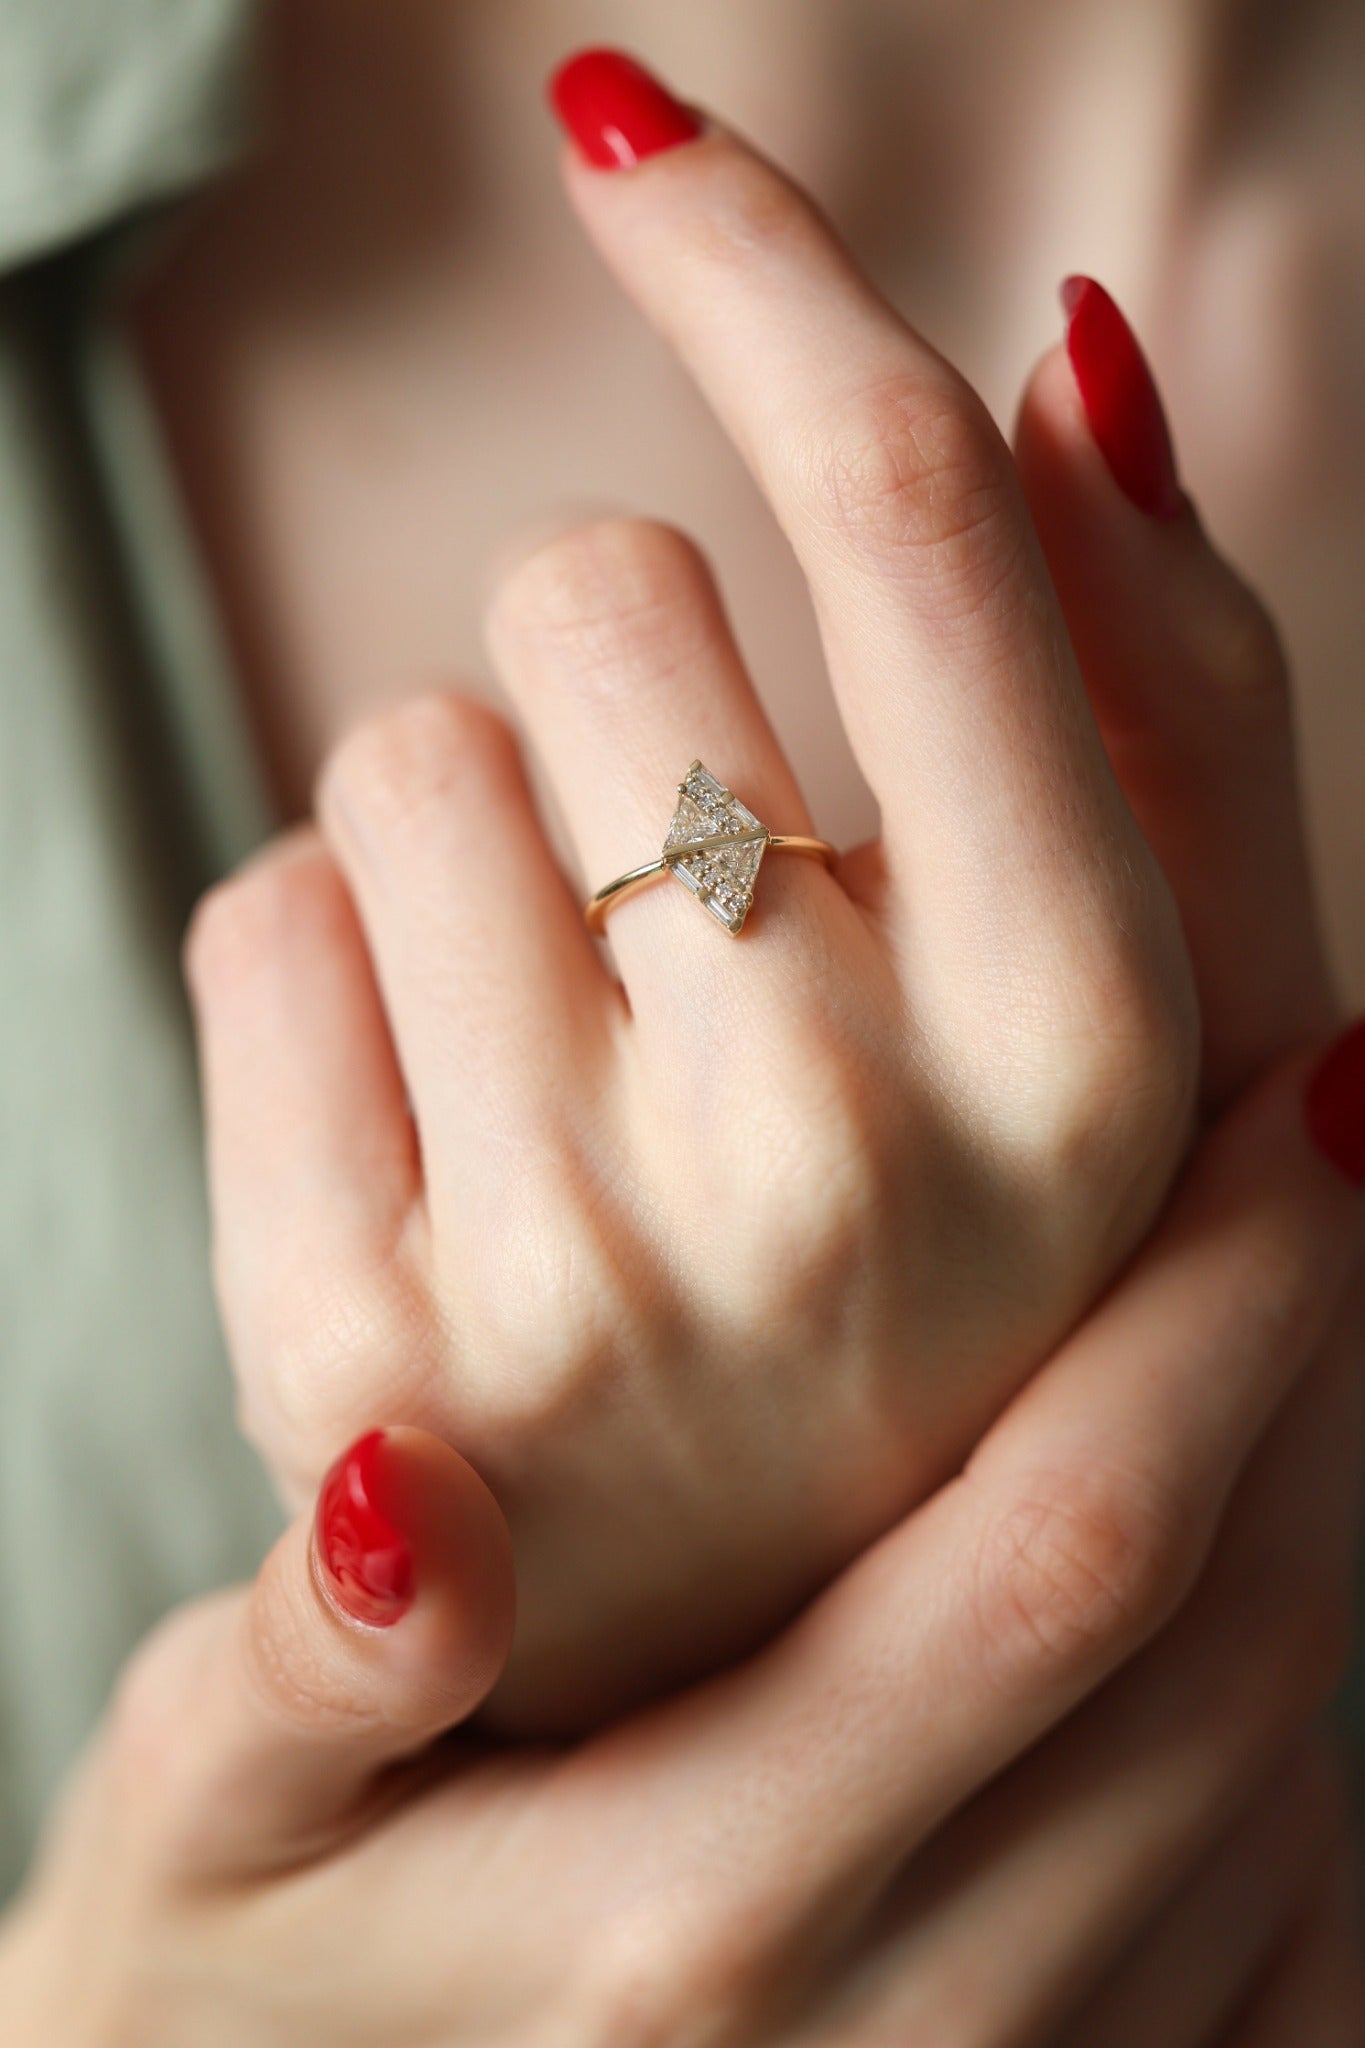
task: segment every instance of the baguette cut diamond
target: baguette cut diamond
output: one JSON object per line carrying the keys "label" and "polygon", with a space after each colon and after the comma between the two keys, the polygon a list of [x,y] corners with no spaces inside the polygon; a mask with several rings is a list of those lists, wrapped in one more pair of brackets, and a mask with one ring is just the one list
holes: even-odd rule
{"label": "baguette cut diamond", "polygon": [[[768,829],[696,759],[679,787],[679,801],[664,844],[663,855],[673,874],[732,935],[739,935],[752,904],[755,885],[769,838]],[[680,849],[696,847],[696,852],[682,853]]]}

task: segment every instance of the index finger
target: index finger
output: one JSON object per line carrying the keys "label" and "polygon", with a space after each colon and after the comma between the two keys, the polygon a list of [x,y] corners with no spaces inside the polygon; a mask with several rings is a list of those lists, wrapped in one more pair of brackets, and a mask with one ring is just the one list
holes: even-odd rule
{"label": "index finger", "polygon": [[578,145],[565,170],[571,199],[594,241],[631,295],[681,356],[759,480],[810,581],[835,691],[855,753],[882,807],[890,871],[928,959],[960,972],[971,960],[1037,959],[1062,920],[1131,931],[1143,854],[1102,752],[1009,451],[975,392],[868,284],[809,200],[743,142],[678,105],[631,60],[594,50],[565,65],[554,84],[555,105]]}

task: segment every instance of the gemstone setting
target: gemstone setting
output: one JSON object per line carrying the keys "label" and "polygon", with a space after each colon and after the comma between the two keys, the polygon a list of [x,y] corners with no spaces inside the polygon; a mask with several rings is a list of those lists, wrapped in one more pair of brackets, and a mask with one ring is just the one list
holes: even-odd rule
{"label": "gemstone setting", "polygon": [[739,935],[753,902],[755,884],[770,837],[767,827],[698,761],[694,760],[678,790],[679,800],[663,847],[663,858],[673,874],[732,935]]}

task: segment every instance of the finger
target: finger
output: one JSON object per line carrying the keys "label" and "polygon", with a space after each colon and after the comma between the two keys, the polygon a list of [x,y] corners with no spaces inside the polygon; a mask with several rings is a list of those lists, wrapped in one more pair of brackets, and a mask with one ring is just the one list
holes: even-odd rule
{"label": "finger", "polygon": [[[659,855],[690,763],[699,760],[773,832],[809,834],[812,828],[795,781],[745,671],[709,570],[692,543],[670,528],[645,520],[609,519],[568,529],[539,546],[503,575],[490,606],[488,629],[494,659],[543,759],[592,888]],[[678,957],[712,984],[734,984],[735,961],[686,889],[659,884],[612,911],[610,930],[634,1008],[650,1011],[657,989],[676,1013]],[[807,935],[850,913],[845,898],[816,864],[766,857],[745,953],[744,987],[765,983],[790,948],[785,906],[792,905]]]}
{"label": "finger", "polygon": [[[187,976],[195,1004],[204,1089],[217,1266],[248,1428],[280,1447],[282,1379],[288,1374],[292,1331],[369,1329],[363,1298],[374,1276],[393,1256],[420,1190],[420,1164],[405,1092],[355,908],[336,865],[315,832],[301,830],[282,841],[208,896],[195,915],[186,947]],[[375,1356],[369,1348],[366,1366],[381,1389],[407,1362]]]}
{"label": "finger", "polygon": [[[499,1199],[506,1180],[524,1186],[526,1150],[543,1157],[558,1133],[592,1100],[620,1005],[541,831],[515,742],[505,722],[485,707],[451,694],[420,698],[361,727],[346,739],[323,771],[319,791],[320,821],[357,901],[421,1133],[426,1189],[438,1227]],[[519,1132],[535,1142],[521,1149],[508,1137]]]}
{"label": "finger", "polygon": [[[839,1990],[810,2032],[810,2048],[832,2043],[953,2040],[962,2028],[968,1985],[973,2039],[1046,2041],[1057,2048],[1203,2048],[1226,2022],[1302,1906],[1303,1897],[1342,1823],[1341,1783],[1322,1755],[1298,1747],[1230,1823],[1214,1848],[1187,1876],[1111,1971],[1109,1945],[1087,1955],[1081,1944],[1092,1933],[1084,1877],[1102,1883],[1125,1844],[1113,1838],[1068,1892],[1039,1900],[1020,1886],[1017,1868],[998,1873],[989,1856],[978,1860],[970,1878],[979,1904],[974,1947],[964,1956],[957,1942],[939,1947],[940,1923],[932,1913],[882,1942],[843,1973]],[[1101,1991],[1081,2004],[1055,1981],[1045,2002],[1038,1998],[1031,1942],[1042,1924],[1054,1949],[1073,1929],[1086,1980],[1105,1977]],[[1066,1814],[1047,1823],[1053,1839],[1066,1834]]]}
{"label": "finger", "polygon": [[[978,986],[984,960],[998,978],[1031,981],[1055,955],[1055,934],[1151,933],[1153,876],[1104,760],[1008,451],[974,392],[871,289],[806,199],[738,139],[679,110],[658,150],[660,90],[613,53],[586,52],[556,78],[555,105],[579,144],[565,167],[570,197],[594,242],[632,296],[681,356],[756,474],[809,579],[839,705],[856,755],[882,807],[890,871],[918,977],[949,994]],[[648,161],[611,173],[594,162],[603,140],[653,148]]]}
{"label": "finger", "polygon": [[[1064,1717],[1171,1619],[1201,1573],[1231,1490],[1264,1426],[1326,1339],[1365,1235],[1365,1028],[1321,1061],[1307,1092],[1302,1064],[1287,1065],[1241,1103],[1205,1144],[1168,1218],[1125,1281],[993,1428],[964,1474],[859,1561],[763,1659],[713,1690],[688,1801],[725,1814],[726,1839],[751,1839],[772,1879],[765,1926],[776,1949],[821,1925],[832,1904],[882,1890],[903,1861],[967,1797]],[[718,1884],[716,1913],[735,1908]],[[655,1740],[667,1740],[668,1715],[659,1717]]]}
{"label": "finger", "polygon": [[1269,1970],[1247,2013],[1222,2038],[1221,2048],[1356,2048],[1365,2035],[1365,1962],[1362,1958],[1361,1925],[1354,1844],[1343,1843],[1330,1861],[1308,1909]]}
{"label": "finger", "polygon": [[187,1610],[150,1641],[127,1672],[116,1707],[111,1741],[118,1782],[136,1789],[157,1868],[202,1880],[242,1877],[312,1855],[358,1823],[379,1774],[469,1715],[497,1681],[510,1647],[515,1604],[510,1539],[501,1512],[477,1474],[448,1446],[420,1431],[404,1429],[365,1437],[340,1460],[323,1483],[315,1516],[301,1519],[280,1539],[251,1588]]}
{"label": "finger", "polygon": [[1131,475],[1130,437],[1134,424],[1146,421],[1145,438],[1155,436],[1161,413],[1151,378],[1121,315],[1097,284],[1073,280],[1068,345],[1051,351],[1035,371],[1023,401],[1016,436],[1018,466],[1111,760],[1130,804],[1177,897],[1195,969],[1206,1038],[1206,1088],[1215,1103],[1226,1099],[1272,1059],[1327,1027],[1332,1015],[1330,984],[1317,928],[1296,776],[1290,693],[1279,639],[1257,599],[1214,549],[1186,500],[1158,501]]}
{"label": "finger", "polygon": [[[1098,2017],[1147,2009],[1124,1993],[1127,1971],[1109,1972],[1137,1944],[1134,1968],[1156,1996],[1179,1980],[1160,1966],[1148,1924],[1192,1874],[1337,1689],[1350,1643],[1362,1406],[1356,1324],[1349,1324],[1286,1405],[1236,1489],[1208,1568],[1186,1606],[1156,1641],[924,1846],[889,1899],[854,1988],[891,2037],[946,2037],[956,1998],[985,1945],[996,1948],[1001,1967],[978,1981],[973,2008],[984,2038],[1005,2038],[1028,2028],[1049,2041],[1086,1993],[1103,1983],[1085,2022],[1068,2032],[1090,2048],[1109,2043]],[[1157,2028],[1131,2039],[1175,2044],[1185,2036]],[[1224,1977],[1211,1950],[1206,1974],[1209,1997]],[[1231,1972],[1232,1989],[1245,1988],[1250,1968]]]}
{"label": "finger", "polygon": [[1292,1757],[1138,1942],[1134,1952],[1059,2039],[1061,2048],[1206,2048],[1222,2034],[1314,1890],[1324,1862],[1334,1857],[1346,1828],[1344,1790],[1338,1765],[1324,1744],[1316,1743]]}

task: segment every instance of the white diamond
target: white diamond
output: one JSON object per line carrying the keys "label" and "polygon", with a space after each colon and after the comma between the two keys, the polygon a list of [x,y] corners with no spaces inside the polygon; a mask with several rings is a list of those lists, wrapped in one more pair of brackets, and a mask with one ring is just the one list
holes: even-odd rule
{"label": "white diamond", "polygon": [[669,861],[673,873],[730,932],[738,933],[752,904],[754,887],[768,841],[767,830],[754,815],[706,770],[700,761],[694,761],[681,787],[678,804],[664,844],[665,857],[679,848],[719,836],[757,835],[737,845],[704,850],[685,860]]}

